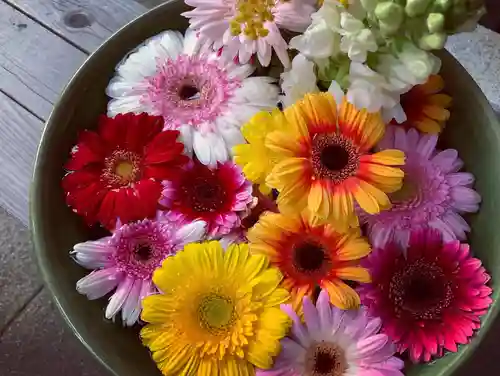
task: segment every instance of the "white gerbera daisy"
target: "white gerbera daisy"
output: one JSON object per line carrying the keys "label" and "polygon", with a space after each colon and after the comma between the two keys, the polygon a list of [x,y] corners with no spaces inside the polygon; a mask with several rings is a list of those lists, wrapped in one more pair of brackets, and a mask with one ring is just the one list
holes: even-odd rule
{"label": "white gerbera daisy", "polygon": [[186,4],[196,8],[182,14],[189,19],[191,27],[200,33],[202,38],[210,42],[215,49],[223,49],[224,56],[231,59],[235,58],[241,63],[247,63],[255,53],[259,61],[264,66],[268,66],[270,62],[273,48],[284,67],[288,67],[290,62],[287,50],[287,44],[280,32],[280,28],[298,32],[304,32],[311,22],[311,15],[315,10],[316,0],[257,0],[253,1],[241,0],[185,0]]}
{"label": "white gerbera daisy", "polygon": [[225,162],[230,156],[232,146],[245,142],[239,128],[257,112],[274,108],[278,99],[278,89],[271,77],[250,77],[253,71],[252,65],[238,65],[231,62],[223,61],[207,45],[201,42],[194,31],[188,29],[185,38],[177,31],[167,31],[152,38],[139,47],[132,53],[117,67],[115,76],[107,87],[107,95],[112,98],[108,105],[108,116],[130,112],[138,113],[145,112],[150,114],[164,116],[165,128],[179,130],[187,153],[194,153],[203,164],[213,166],[218,162]]}

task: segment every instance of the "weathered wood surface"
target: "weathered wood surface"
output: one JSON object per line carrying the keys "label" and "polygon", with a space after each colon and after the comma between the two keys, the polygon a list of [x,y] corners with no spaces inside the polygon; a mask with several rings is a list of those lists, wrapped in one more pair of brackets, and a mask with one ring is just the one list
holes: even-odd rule
{"label": "weathered wood surface", "polygon": [[87,53],[94,51],[102,42],[120,28],[139,15],[145,12],[146,8],[142,5],[131,0],[3,0],[21,10],[45,26],[66,39]]}
{"label": "weathered wood surface", "polygon": [[[52,105],[57,99],[61,91],[71,77],[86,58],[86,54],[66,42],[25,15],[0,0],[0,90],[20,103],[41,119],[45,119],[50,112]],[[14,122],[11,126],[18,127]]]}
{"label": "weathered wood surface", "polygon": [[24,223],[28,224],[28,199],[32,168],[36,149],[39,142],[43,126],[43,122],[27,111],[4,94],[0,93],[0,205]]}

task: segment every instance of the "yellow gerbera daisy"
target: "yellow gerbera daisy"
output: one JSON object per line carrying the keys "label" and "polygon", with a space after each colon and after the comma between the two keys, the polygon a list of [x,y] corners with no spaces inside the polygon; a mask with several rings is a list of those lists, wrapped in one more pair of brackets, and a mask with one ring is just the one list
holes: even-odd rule
{"label": "yellow gerbera daisy", "polygon": [[280,351],[280,339],[285,336],[289,327],[289,318],[280,309],[280,304],[289,300],[289,293],[279,286],[282,276],[278,269],[268,267],[269,261],[265,255],[250,255],[246,244],[230,246],[225,253],[218,241],[193,243],[186,246],[184,250],[166,259],[161,267],[154,273],[153,280],[163,293],[146,297],[143,302],[142,319],[150,324],[141,329],[142,342],[150,348],[154,360],[164,375],[201,375],[240,376],[255,375],[254,366],[266,369],[271,367],[274,358]]}
{"label": "yellow gerbera daisy", "polygon": [[265,139],[268,134],[282,127],[284,119],[280,111],[276,110],[273,114],[264,111],[257,114],[251,118],[251,120],[242,127],[242,133],[248,143],[239,145],[233,147],[234,158],[234,162],[242,167],[244,173],[246,178],[254,183],[259,185],[260,190],[264,194],[269,194],[272,189],[265,184],[266,178],[274,166],[276,162],[274,153],[265,146]]}
{"label": "yellow gerbera daisy", "polygon": [[367,213],[374,214],[390,207],[390,201],[385,193],[394,192],[401,188],[404,173],[400,168],[390,167],[404,165],[404,152],[397,150],[386,150],[373,154],[369,152],[384,134],[385,126],[379,113],[369,113],[365,110],[358,110],[344,99],[337,115],[337,104],[330,93],[306,94],[305,98],[284,110],[285,125],[282,129],[271,133],[266,138],[266,147],[276,154],[277,162],[267,180],[268,185],[279,190],[278,202],[281,212],[288,213],[300,211],[306,208],[323,221],[332,221],[338,229],[345,229],[348,225],[357,226],[358,222],[354,209],[355,200]]}
{"label": "yellow gerbera daisy", "polygon": [[256,225],[251,228],[247,234],[250,244],[250,251],[255,254],[260,254],[268,256],[272,265],[276,266],[284,275],[283,286],[292,292],[292,303],[296,308],[300,307],[303,297],[307,296],[311,297],[317,285],[327,290],[332,304],[342,309],[349,309],[357,307],[361,302],[357,292],[342,281],[348,280],[366,283],[371,280],[368,271],[359,265],[359,260],[370,253],[370,246],[366,239],[360,235],[359,229],[352,230],[346,233],[339,233],[329,224],[316,224],[309,215],[286,215],[275,213],[267,213],[262,215]]}
{"label": "yellow gerbera daisy", "polygon": [[442,93],[445,85],[443,78],[438,75],[431,75],[426,83],[414,86],[410,91],[401,96],[401,105],[408,119],[401,126],[413,127],[422,132],[436,134],[441,132],[450,116],[450,112],[448,109],[451,105],[452,99],[449,95]]}

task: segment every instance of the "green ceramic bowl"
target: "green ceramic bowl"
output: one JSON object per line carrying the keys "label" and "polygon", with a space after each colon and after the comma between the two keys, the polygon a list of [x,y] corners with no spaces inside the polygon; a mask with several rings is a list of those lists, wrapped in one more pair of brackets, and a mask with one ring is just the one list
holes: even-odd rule
{"label": "green ceramic bowl", "polygon": [[[88,239],[90,234],[79,218],[66,207],[60,181],[63,175],[63,165],[76,138],[79,130],[93,127],[99,114],[105,113],[107,100],[105,89],[117,63],[132,49],[146,39],[168,28],[182,30],[187,27],[187,21],[179,14],[187,8],[182,1],[169,1],[130,23],[111,38],[89,58],[67,86],[48,121],[38,150],[31,194],[31,226],[35,248],[44,279],[66,321],[83,344],[111,371],[118,376],[151,376],[159,374],[146,349],[141,346],[136,329],[126,329],[104,319],[103,312],[106,300],[90,301],[75,291],[75,283],[88,272],[71,261],[68,253],[74,244]],[[450,376],[456,372],[475,349],[490,327],[499,310],[498,299],[500,279],[500,232],[497,227],[500,204],[500,133],[495,114],[483,94],[462,66],[445,52],[442,56],[443,62],[443,73],[449,93],[454,97],[453,113],[444,140],[447,145],[458,149],[468,171],[473,172],[477,179],[476,187],[484,199],[480,213],[470,218],[473,230],[470,239],[473,251],[481,258],[493,277],[492,282],[496,289],[494,293],[494,305],[483,320],[483,327],[471,345],[464,347],[456,354],[450,354],[433,364],[413,368],[408,374],[412,376]]]}

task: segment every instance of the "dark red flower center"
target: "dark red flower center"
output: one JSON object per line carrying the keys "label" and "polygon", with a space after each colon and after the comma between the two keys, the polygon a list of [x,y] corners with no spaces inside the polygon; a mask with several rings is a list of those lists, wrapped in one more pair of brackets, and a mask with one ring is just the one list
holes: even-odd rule
{"label": "dark red flower center", "polygon": [[316,177],[323,179],[328,179],[338,183],[355,174],[359,165],[359,154],[356,147],[348,140],[337,134],[316,134],[312,141],[312,151],[311,158],[313,170]]}
{"label": "dark red flower center", "polygon": [[218,179],[216,173],[209,171],[205,171],[205,173],[201,175],[185,181],[181,188],[182,194],[183,205],[189,207],[196,212],[215,212],[221,209],[225,205],[227,194],[222,182]]}
{"label": "dark red flower center", "polygon": [[196,99],[199,95],[199,90],[195,85],[190,83],[185,83],[187,84],[184,84],[180,87],[178,95],[181,100],[191,100]]}
{"label": "dark red flower center", "polygon": [[347,363],[344,352],[340,347],[335,344],[327,342],[320,342],[310,346],[306,354],[305,367],[305,374],[308,376],[340,376],[344,374],[347,368]]}
{"label": "dark red flower center", "polygon": [[141,157],[134,152],[122,150],[116,150],[106,158],[104,162],[104,168],[102,172],[102,178],[108,185],[113,187],[120,186],[125,186],[140,179],[142,170]]}
{"label": "dark red flower center", "polygon": [[440,266],[423,259],[419,259],[410,263],[393,275],[389,287],[389,296],[393,302],[398,317],[404,314],[408,314],[415,319],[420,320],[439,320],[444,309],[450,306],[454,296],[452,286],[452,282],[448,279]]}
{"label": "dark red flower center", "polygon": [[293,246],[293,251],[292,256],[293,260],[293,264],[297,271],[307,274],[314,274],[324,272],[330,263],[330,260],[323,245],[311,239],[308,239],[300,241]]}
{"label": "dark red flower center", "polygon": [[137,261],[143,262],[147,262],[151,257],[152,253],[152,248],[148,245],[139,245],[135,250],[134,254]]}

